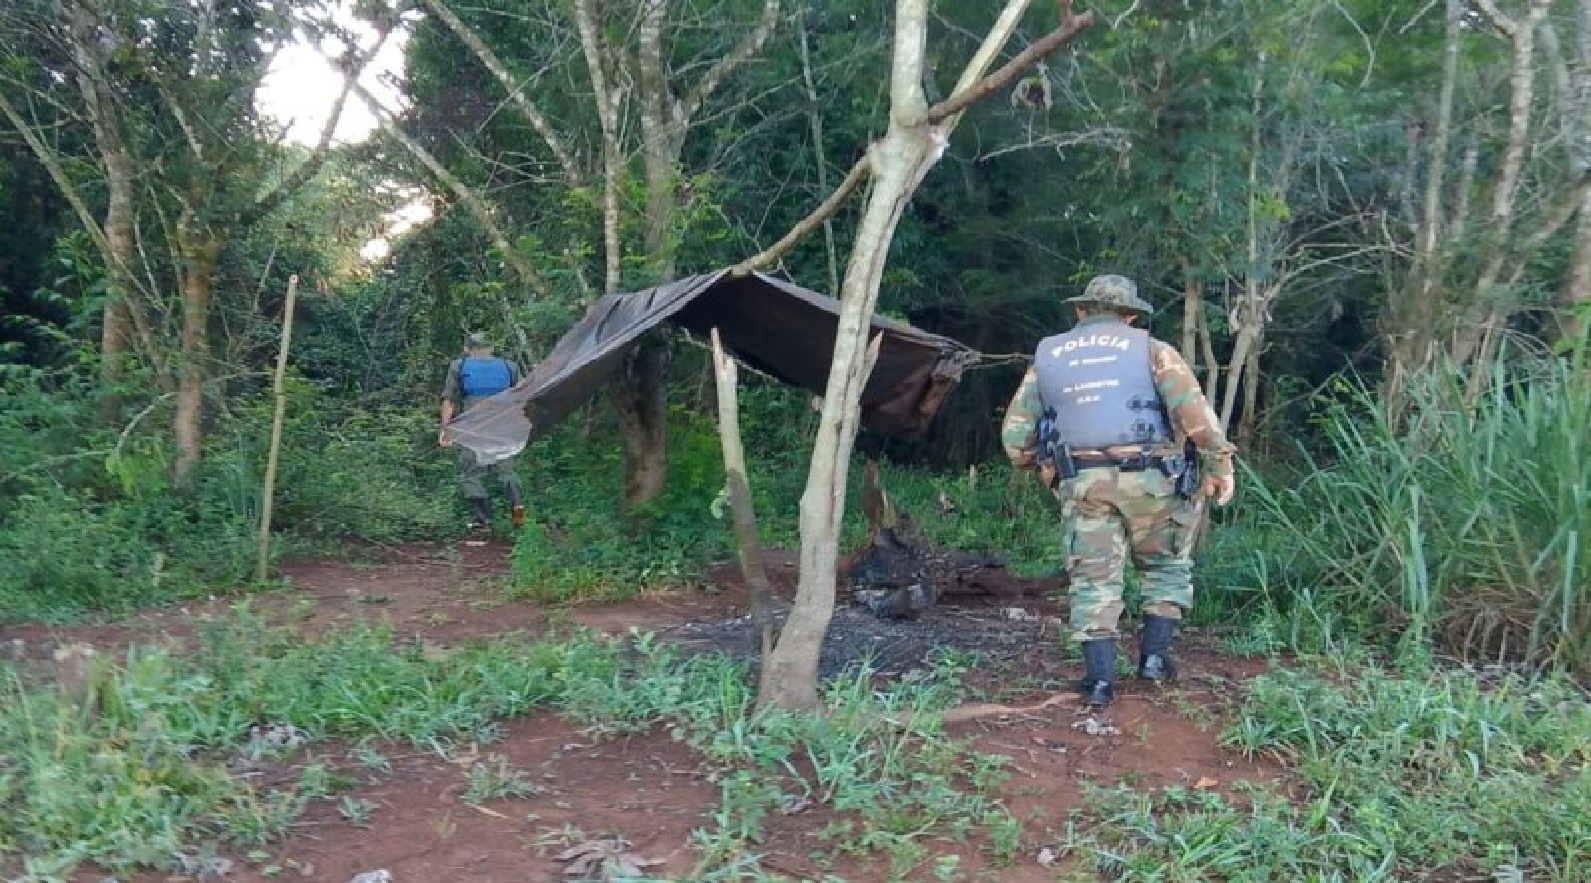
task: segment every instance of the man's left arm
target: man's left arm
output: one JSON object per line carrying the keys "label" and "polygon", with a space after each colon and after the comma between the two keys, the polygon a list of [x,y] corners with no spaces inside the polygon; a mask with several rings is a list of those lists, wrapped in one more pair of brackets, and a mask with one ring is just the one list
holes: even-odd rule
{"label": "man's left arm", "polygon": [[1206,477],[1206,492],[1217,497],[1217,505],[1225,505],[1233,494],[1235,483],[1234,457],[1237,449],[1227,438],[1192,369],[1174,347],[1159,341],[1152,343],[1152,362],[1155,384],[1174,428],[1179,434],[1192,440],[1200,453],[1201,470]]}
{"label": "man's left arm", "polygon": [[1036,469],[1038,449],[1038,424],[1043,415],[1043,406],[1039,391],[1036,371],[1030,367],[1007,406],[1001,429],[1002,446],[1013,466],[1022,470]]}
{"label": "man's left arm", "polygon": [[446,428],[456,412],[456,403],[460,396],[459,369],[459,361],[456,360],[449,365],[445,377],[439,416],[439,430],[438,441],[441,446],[447,447],[452,443]]}

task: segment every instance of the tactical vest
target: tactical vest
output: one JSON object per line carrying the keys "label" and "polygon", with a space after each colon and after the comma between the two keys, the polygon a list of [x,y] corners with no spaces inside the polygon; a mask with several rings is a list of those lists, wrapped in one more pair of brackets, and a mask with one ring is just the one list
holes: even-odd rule
{"label": "tactical vest", "polygon": [[1054,409],[1062,439],[1075,451],[1128,445],[1153,446],[1170,442],[1171,433],[1165,409],[1154,383],[1148,331],[1119,322],[1098,322],[1081,325],[1070,331],[1043,339],[1036,349],[1035,360],[1040,396],[1046,407]]}
{"label": "tactical vest", "polygon": [[459,375],[461,392],[469,400],[485,398],[504,391],[512,385],[512,375],[510,367],[506,360],[496,357],[466,357],[460,362]]}

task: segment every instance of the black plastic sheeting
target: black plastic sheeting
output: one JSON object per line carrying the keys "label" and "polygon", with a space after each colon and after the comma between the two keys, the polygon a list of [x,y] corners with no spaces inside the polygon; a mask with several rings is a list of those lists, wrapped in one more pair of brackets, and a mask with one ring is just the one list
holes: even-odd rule
{"label": "black plastic sheeting", "polygon": [[[667,320],[705,339],[715,326],[726,349],[743,364],[790,384],[821,395],[826,390],[840,307],[840,301],[763,274],[737,276],[727,269],[638,292],[601,297],[517,386],[477,404],[447,426],[456,443],[472,450],[483,463],[491,463],[514,455],[606,388],[609,378],[622,369],[632,345],[644,333]],[[978,360],[976,352],[953,340],[874,315],[870,337],[883,333],[879,357],[862,395],[862,425],[882,434],[909,438],[924,431],[966,368]]]}

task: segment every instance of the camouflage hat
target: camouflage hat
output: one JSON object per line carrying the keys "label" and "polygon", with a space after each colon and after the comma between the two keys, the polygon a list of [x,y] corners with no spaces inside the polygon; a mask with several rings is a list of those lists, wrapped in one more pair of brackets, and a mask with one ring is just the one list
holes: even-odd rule
{"label": "camouflage hat", "polygon": [[472,349],[478,349],[487,348],[492,346],[491,342],[485,334],[480,332],[475,332],[467,335],[466,340],[466,347]]}
{"label": "camouflage hat", "polygon": [[1120,275],[1108,274],[1094,277],[1088,284],[1083,294],[1065,300],[1062,302],[1097,306],[1120,310],[1132,311],[1147,315],[1152,314],[1154,310],[1153,306],[1138,295],[1136,284],[1132,280]]}

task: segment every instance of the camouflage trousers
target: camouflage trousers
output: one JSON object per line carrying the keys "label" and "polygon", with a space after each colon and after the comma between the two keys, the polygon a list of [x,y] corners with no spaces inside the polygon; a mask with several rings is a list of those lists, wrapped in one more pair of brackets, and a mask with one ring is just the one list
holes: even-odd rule
{"label": "camouflage trousers", "polygon": [[1062,503],[1071,587],[1070,625],[1077,641],[1119,637],[1125,566],[1130,558],[1140,579],[1145,612],[1178,620],[1193,603],[1191,548],[1200,514],[1200,504],[1176,496],[1174,482],[1156,469],[1124,473],[1113,468],[1088,468],[1057,486],[1055,493]]}
{"label": "camouflage trousers", "polygon": [[488,472],[495,473],[511,505],[520,505],[522,492],[512,457],[504,459],[490,465],[481,465],[475,453],[469,448],[460,446],[458,466],[460,484],[465,498],[488,498],[484,479]]}

